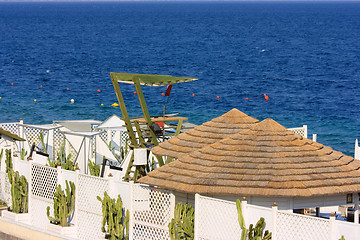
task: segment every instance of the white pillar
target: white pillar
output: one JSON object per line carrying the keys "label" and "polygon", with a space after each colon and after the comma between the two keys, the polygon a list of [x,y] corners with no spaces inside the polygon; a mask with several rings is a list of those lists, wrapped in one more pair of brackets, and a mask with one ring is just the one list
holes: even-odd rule
{"label": "white pillar", "polygon": [[200,214],[199,216],[200,200],[200,195],[196,193],[195,196],[195,212],[194,229],[194,240],[198,240],[199,238],[198,234],[199,232],[199,220]]}
{"label": "white pillar", "polygon": [[353,196],[354,194],[354,223],[359,224],[359,197],[358,193],[354,193]]}
{"label": "white pillar", "polygon": [[307,125],[303,125],[304,131],[304,137],[307,138],[308,138]]}
{"label": "white pillar", "polygon": [[356,139],[355,144],[354,158],[359,160],[360,158],[360,149],[358,145],[358,139]]}
{"label": "white pillar", "polygon": [[314,142],[317,142],[317,134],[313,134],[312,137]]}
{"label": "white pillar", "polygon": [[330,224],[329,236],[329,240],[337,240],[338,238],[336,237],[336,233],[335,218],[336,218],[334,213],[332,212],[330,216],[330,220],[329,224]]}
{"label": "white pillar", "polygon": [[249,227],[247,209],[247,202],[246,197],[243,197],[242,201],[241,202],[242,213],[244,218],[246,228],[248,228]]}
{"label": "white pillar", "polygon": [[272,208],[272,230],[271,228],[272,235],[272,240],[277,240],[277,217],[278,207],[276,203],[277,202],[274,202]]}
{"label": "white pillar", "polygon": [[[24,127],[21,125],[19,125],[19,136],[24,139]],[[24,143],[23,141],[19,141],[19,151],[21,151],[24,147]],[[21,117],[20,122],[20,124],[23,124],[23,120]]]}
{"label": "white pillar", "polygon": [[[133,204],[134,200],[133,193],[134,183],[132,182],[130,182],[130,199],[129,220],[129,240],[132,240],[133,238],[134,216],[134,208]],[[195,219],[196,221],[196,218]]]}

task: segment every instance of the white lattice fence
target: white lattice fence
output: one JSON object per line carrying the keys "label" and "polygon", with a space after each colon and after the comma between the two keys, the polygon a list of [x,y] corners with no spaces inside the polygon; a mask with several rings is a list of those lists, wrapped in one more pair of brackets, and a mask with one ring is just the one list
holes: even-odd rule
{"label": "white lattice fence", "polygon": [[9,131],[14,134],[18,135],[19,133],[18,123],[2,123],[1,125],[0,123],[0,127],[5,130],[8,131]]}
{"label": "white lattice fence", "polygon": [[40,142],[39,135],[40,137],[40,133],[42,133],[44,139],[45,145],[46,143],[46,139],[48,132],[48,131],[36,128],[28,127],[24,127],[24,132],[28,143],[30,148],[33,143],[35,143],[36,146],[38,146]]}
{"label": "white lattice fence", "polygon": [[297,214],[287,213],[278,211],[277,214],[277,224],[276,228],[277,240],[286,240],[290,239],[295,240],[329,240],[329,235],[330,227],[329,220]]}
{"label": "white lattice fence", "polygon": [[130,216],[132,219],[132,224],[130,227],[130,232],[132,239],[151,240],[169,239],[168,225],[173,216],[175,201],[175,197],[171,192],[163,190],[159,190],[155,188],[136,184],[132,188],[132,199]]}
{"label": "white lattice fence", "polygon": [[47,206],[50,206],[50,210],[51,216],[53,213],[53,193],[55,192],[58,181],[57,170],[56,168],[49,167],[39,164],[31,163],[31,187],[30,192],[31,196],[30,207],[31,221],[32,225],[45,229],[49,221],[47,217],[46,210]]}
{"label": "white lattice fence", "polygon": [[61,145],[63,144],[64,138],[63,134],[62,134],[58,128],[56,129],[54,129],[53,134],[53,156],[55,160],[57,158],[57,154],[60,153]]}
{"label": "white lattice fence", "polygon": [[77,234],[78,238],[86,240],[87,239],[91,240],[93,239],[97,239],[105,235],[101,232],[102,220],[102,206],[101,202],[97,200],[97,196],[103,197],[105,191],[109,192],[109,185],[108,180],[102,178],[79,174],[78,177],[78,184],[76,205],[78,217],[77,218],[78,223]]}
{"label": "white lattice fence", "polygon": [[198,239],[223,240],[240,239],[241,233],[241,228],[239,227],[237,211],[235,203],[223,200],[201,196],[199,195],[196,199],[196,220],[198,224],[197,229],[197,233]]}
{"label": "white lattice fence", "polygon": [[11,197],[10,186],[11,188],[10,182],[9,182],[7,173],[5,172],[0,171],[0,187],[1,199],[6,202],[10,207],[11,203]]}
{"label": "white lattice fence", "polygon": [[293,128],[289,128],[287,129],[305,138],[307,138],[307,125],[303,125],[303,127]]}

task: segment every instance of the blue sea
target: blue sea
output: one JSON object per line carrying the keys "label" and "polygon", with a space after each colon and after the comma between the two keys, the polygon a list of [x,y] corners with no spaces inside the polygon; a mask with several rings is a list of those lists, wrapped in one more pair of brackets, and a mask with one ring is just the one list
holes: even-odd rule
{"label": "blue sea", "polygon": [[[272,118],[288,128],[308,124],[309,134],[317,133],[319,142],[352,156],[355,139],[360,137],[360,2],[71,2],[0,3],[0,122],[13,122],[23,118],[25,123],[37,124],[50,123],[54,120],[75,119],[93,119],[104,120],[113,114],[121,115],[120,109],[109,106],[117,101],[108,72],[125,72],[159,74],[196,77],[198,81],[174,85],[167,106],[167,113],[177,113],[189,117],[189,121],[200,124],[236,108],[258,119]],[[166,89],[162,87],[145,87],[144,91],[151,114],[161,114],[166,98],[161,95]],[[121,84],[130,116],[141,116],[141,110],[133,86]],[[264,100],[263,94],[270,96],[268,101]],[[75,103],[71,104],[69,99],[74,99]]]}

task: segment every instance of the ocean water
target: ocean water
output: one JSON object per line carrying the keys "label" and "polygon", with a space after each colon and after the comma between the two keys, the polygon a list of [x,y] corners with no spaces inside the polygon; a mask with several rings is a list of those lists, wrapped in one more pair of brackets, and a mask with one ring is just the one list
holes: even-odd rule
{"label": "ocean water", "polygon": [[[12,122],[23,118],[25,123],[39,124],[66,119],[95,119],[104,120],[113,114],[121,115],[120,109],[109,106],[117,100],[110,79],[109,72],[126,72],[160,74],[197,77],[199,81],[174,85],[167,108],[167,113],[177,112],[191,121],[200,124],[236,108],[260,120],[270,117],[287,127],[308,125],[309,135],[317,133],[319,142],[332,147],[349,155],[353,155],[355,137],[360,138],[360,2],[348,2],[158,2],[52,3],[0,3],[0,122]],[[151,114],[161,114],[163,103],[167,100],[161,95],[165,88],[145,87],[144,91]],[[141,116],[141,110],[132,85],[121,85],[128,109],[132,116]],[[269,96],[268,102],[262,97],[246,100],[265,94]],[[71,104],[69,99],[74,99],[75,103]]]}

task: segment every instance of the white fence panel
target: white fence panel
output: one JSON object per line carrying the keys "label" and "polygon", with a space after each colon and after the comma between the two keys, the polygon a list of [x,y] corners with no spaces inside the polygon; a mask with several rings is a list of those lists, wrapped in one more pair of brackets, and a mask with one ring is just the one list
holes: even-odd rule
{"label": "white fence panel", "polygon": [[21,177],[21,175],[25,176],[28,182],[30,178],[30,162],[29,162],[26,160],[17,160],[13,159],[13,167],[14,171],[18,171],[20,175]]}
{"label": "white fence panel", "polygon": [[3,129],[7,131],[9,131],[14,134],[19,135],[19,128],[18,126],[19,122],[15,122],[13,123],[2,123],[1,122],[0,127]]}
{"label": "white fence panel", "polygon": [[343,236],[344,236],[346,240],[354,240],[359,239],[360,233],[360,225],[349,222],[347,222],[336,220],[334,225],[335,229],[336,237],[333,239],[340,239],[342,235]]}
{"label": "white fence panel", "polygon": [[273,217],[273,212],[272,208],[269,208],[258,206],[247,204],[247,208],[246,210],[248,214],[247,213],[246,220],[246,225],[248,228],[250,224],[253,224],[254,227],[256,224],[260,219],[262,216],[265,220],[265,230],[270,230],[268,231],[272,232],[274,228],[272,219]]}
{"label": "white fence panel", "polygon": [[77,231],[77,235],[79,239],[89,240],[93,239],[97,239],[104,235],[101,230],[102,222],[102,206],[101,202],[97,200],[97,196],[103,197],[105,191],[109,192],[109,185],[108,180],[102,178],[90,176],[89,175],[79,174],[77,189],[78,193],[77,194],[76,206],[77,210],[77,225],[78,223]]}
{"label": "white fence panel", "polygon": [[0,175],[0,184],[1,192],[0,190],[1,195],[1,199],[5,201],[9,207],[10,205],[11,207],[11,194],[10,190],[11,186],[9,180],[8,181],[8,176],[6,172],[2,172],[1,170]]}
{"label": "white fence panel", "polygon": [[58,179],[57,173],[57,169],[49,167],[34,163],[31,163],[31,174],[30,197],[29,212],[31,216],[31,223],[35,226],[46,230],[46,226],[50,223],[47,217],[46,210],[47,206],[50,206],[50,215],[53,216],[53,193],[55,192]]}
{"label": "white fence panel", "polygon": [[291,128],[289,128],[287,129],[305,138],[307,138],[307,125],[303,125],[303,127]]}
{"label": "white fence panel", "polygon": [[329,240],[330,225],[330,221],[328,219],[324,219],[316,217],[312,217],[298,214],[288,213],[277,211],[277,226],[276,230],[277,240],[286,240],[290,239],[295,240]]}
{"label": "white fence panel", "polygon": [[134,184],[132,188],[132,200],[130,214],[130,239],[151,240],[156,240],[169,239],[169,234],[168,225],[173,217],[175,202],[175,197],[170,191],[160,190],[152,187],[136,184]]}
{"label": "white fence panel", "polygon": [[199,196],[199,201],[196,201],[195,205],[197,216],[195,216],[198,223],[197,229],[197,233],[198,239],[221,240],[236,240],[240,239],[241,233],[241,229],[239,225],[236,204],[233,202],[202,196]]}

